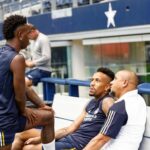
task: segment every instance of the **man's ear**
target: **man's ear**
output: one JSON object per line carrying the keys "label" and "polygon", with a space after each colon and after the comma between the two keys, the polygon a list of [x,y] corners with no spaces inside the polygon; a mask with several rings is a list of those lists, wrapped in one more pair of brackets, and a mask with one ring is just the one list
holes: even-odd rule
{"label": "man's ear", "polygon": [[22,36],[22,31],[20,30],[16,30],[15,36],[21,41],[23,39]]}
{"label": "man's ear", "polygon": [[110,91],[110,86],[112,85],[108,84],[107,84],[105,88],[105,91],[108,92]]}
{"label": "man's ear", "polygon": [[126,87],[128,85],[129,81],[128,80],[124,80],[123,83],[123,87]]}
{"label": "man's ear", "polygon": [[27,32],[29,29],[30,28],[26,25],[24,25],[19,27],[18,27],[15,32],[15,36],[21,41],[23,38],[23,36],[26,30]]}

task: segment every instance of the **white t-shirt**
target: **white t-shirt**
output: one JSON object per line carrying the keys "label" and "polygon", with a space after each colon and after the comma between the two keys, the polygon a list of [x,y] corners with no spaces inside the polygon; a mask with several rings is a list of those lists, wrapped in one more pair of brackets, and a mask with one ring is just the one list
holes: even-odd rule
{"label": "white t-shirt", "polygon": [[101,150],[138,150],[140,143],[142,139],[145,128],[146,118],[146,105],[144,99],[137,93],[137,89],[129,92],[125,94],[110,108],[107,120],[101,130],[101,133],[108,136],[112,138],[109,142],[104,145]]}

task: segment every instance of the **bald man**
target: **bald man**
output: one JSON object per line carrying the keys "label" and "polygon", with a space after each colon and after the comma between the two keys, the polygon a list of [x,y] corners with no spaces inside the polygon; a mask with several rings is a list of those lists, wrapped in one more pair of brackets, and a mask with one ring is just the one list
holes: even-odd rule
{"label": "bald man", "polygon": [[140,143],[142,139],[145,127],[146,119],[146,105],[144,99],[138,94],[137,87],[138,83],[138,79],[135,73],[131,71],[126,70],[122,70],[118,72],[117,72],[115,76],[115,78],[111,83],[111,93],[115,96],[117,100],[115,103],[109,110],[108,116],[106,121],[99,134],[90,141],[88,145],[83,149],[85,150],[134,150],[138,150]]}

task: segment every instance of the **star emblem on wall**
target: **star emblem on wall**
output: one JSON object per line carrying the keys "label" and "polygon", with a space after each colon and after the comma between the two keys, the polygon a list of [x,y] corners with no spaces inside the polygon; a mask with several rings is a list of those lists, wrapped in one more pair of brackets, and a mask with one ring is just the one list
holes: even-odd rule
{"label": "star emblem on wall", "polygon": [[112,6],[110,2],[109,4],[108,11],[105,12],[105,16],[106,15],[108,20],[107,21],[107,28],[111,27],[110,26],[111,24],[114,28],[115,27],[115,23],[114,18],[117,12],[117,11],[112,9]]}

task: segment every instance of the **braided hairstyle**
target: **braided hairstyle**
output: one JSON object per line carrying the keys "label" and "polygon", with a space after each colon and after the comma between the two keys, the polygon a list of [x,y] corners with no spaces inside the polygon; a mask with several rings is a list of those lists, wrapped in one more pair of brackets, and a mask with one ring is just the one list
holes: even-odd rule
{"label": "braided hairstyle", "polygon": [[113,80],[115,75],[114,76],[114,72],[109,69],[110,68],[101,67],[97,69],[97,72],[101,72],[108,76],[111,80],[112,81]]}
{"label": "braided hairstyle", "polygon": [[23,25],[27,23],[27,21],[26,17],[19,15],[12,15],[8,17],[4,20],[3,26],[3,30],[2,28],[3,32],[3,35],[6,40],[8,40],[13,39],[15,35],[15,31],[18,27]]}

